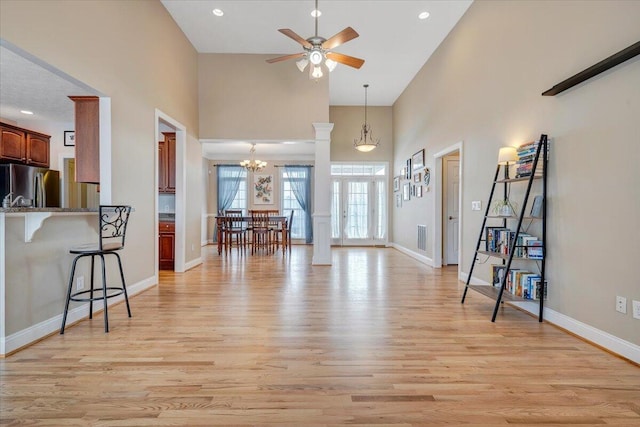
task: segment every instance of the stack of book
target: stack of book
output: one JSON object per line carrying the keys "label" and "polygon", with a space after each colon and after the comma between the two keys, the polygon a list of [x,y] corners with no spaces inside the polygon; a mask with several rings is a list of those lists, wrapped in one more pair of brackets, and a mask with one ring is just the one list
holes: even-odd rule
{"label": "stack of book", "polygon": [[485,251],[494,252],[504,255],[510,255],[511,251],[514,251],[514,257],[518,258],[543,259],[543,248],[542,243],[537,237],[524,233],[520,233],[516,242],[513,241],[516,233],[508,228],[502,227],[485,227]]}
{"label": "stack of book", "polygon": [[542,163],[544,160],[544,156],[540,156],[536,170],[533,170],[534,162],[537,150],[539,145],[539,141],[535,141],[523,145],[517,148],[518,159],[516,173],[516,178],[528,177],[535,173],[536,176],[542,176]]}
{"label": "stack of book", "polygon": [[[492,265],[493,281],[493,286],[497,288],[501,287],[503,279],[506,273],[505,291],[513,295],[524,299],[535,300],[539,300],[541,295],[541,278],[538,274],[528,271],[520,269],[510,269],[507,275],[505,265]],[[544,294],[546,300],[547,293],[545,285]]]}

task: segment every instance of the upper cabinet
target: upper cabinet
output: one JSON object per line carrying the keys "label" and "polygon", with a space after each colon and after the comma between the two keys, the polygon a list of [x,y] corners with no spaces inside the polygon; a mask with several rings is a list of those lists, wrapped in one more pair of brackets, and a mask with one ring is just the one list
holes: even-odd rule
{"label": "upper cabinet", "polygon": [[50,136],[4,123],[0,123],[0,162],[9,163],[17,163],[40,167],[48,168],[50,164]]}
{"label": "upper cabinet", "polygon": [[68,96],[75,104],[75,148],[76,170],[76,182],[92,183],[96,184],[100,184],[100,150],[99,127],[99,98],[96,96]]}
{"label": "upper cabinet", "polygon": [[175,193],[176,183],[176,137],[174,132],[163,132],[164,140],[158,143],[159,150],[158,155],[158,177],[159,193]]}

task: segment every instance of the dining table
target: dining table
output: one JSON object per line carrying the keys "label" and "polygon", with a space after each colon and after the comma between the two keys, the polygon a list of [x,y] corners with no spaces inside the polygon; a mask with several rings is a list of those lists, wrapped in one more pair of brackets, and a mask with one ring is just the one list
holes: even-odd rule
{"label": "dining table", "polygon": [[[242,216],[230,215],[216,215],[216,226],[218,231],[217,242],[218,254],[220,255],[231,249],[230,245],[227,241],[226,236],[222,236],[225,228],[224,226],[225,222],[231,221],[234,223],[241,223],[248,233],[251,232],[252,228],[253,217],[244,215]],[[270,224],[276,224],[272,231],[277,231],[282,233],[282,241],[280,242],[276,241],[276,245],[281,245],[283,254],[284,255],[289,244],[290,244],[287,231],[288,225],[288,217],[283,215],[270,215],[268,218]]]}

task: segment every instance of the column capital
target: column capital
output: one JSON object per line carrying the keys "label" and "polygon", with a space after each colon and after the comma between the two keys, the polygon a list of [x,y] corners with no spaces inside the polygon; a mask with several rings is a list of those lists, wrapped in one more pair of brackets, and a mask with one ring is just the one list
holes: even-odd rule
{"label": "column capital", "polygon": [[335,124],[331,123],[312,123],[316,132],[316,140],[330,140],[330,135]]}

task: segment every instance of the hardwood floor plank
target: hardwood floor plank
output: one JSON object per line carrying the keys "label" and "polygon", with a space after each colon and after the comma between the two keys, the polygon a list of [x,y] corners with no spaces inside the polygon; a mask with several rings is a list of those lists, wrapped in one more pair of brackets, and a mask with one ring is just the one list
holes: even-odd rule
{"label": "hardwood floor plank", "polygon": [[473,293],[462,306],[459,301],[463,285],[458,281],[456,268],[432,269],[392,249],[354,248],[332,249],[333,267],[311,266],[311,247],[295,246],[290,255],[253,256],[218,256],[214,246],[204,248],[204,264],[185,273],[160,272],[160,285],[130,299],[134,318],[128,319],[122,305],[109,309],[111,333],[105,334],[100,316],[69,326],[64,336],[53,336],[0,361],[0,425],[69,426],[243,426],[266,425],[291,426],[495,426],[640,425],[640,368],[512,308],[500,309],[498,322],[490,323],[493,301]]}

